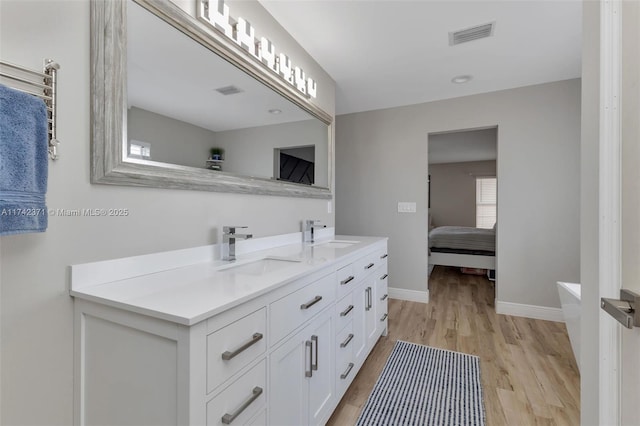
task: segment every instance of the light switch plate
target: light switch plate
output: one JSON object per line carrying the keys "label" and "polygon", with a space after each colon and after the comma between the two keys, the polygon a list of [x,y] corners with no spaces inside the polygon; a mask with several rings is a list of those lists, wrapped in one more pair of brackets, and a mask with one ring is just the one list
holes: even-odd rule
{"label": "light switch plate", "polygon": [[415,213],[416,211],[416,202],[398,202],[398,207],[397,211],[401,213]]}
{"label": "light switch plate", "polygon": [[331,200],[327,202],[327,213],[332,213],[332,202]]}

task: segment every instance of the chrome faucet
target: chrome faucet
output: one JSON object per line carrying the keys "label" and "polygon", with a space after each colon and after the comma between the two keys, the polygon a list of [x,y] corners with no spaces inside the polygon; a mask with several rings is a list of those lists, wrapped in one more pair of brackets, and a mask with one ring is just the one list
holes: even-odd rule
{"label": "chrome faucet", "polygon": [[308,243],[313,243],[315,239],[315,234],[314,230],[317,228],[326,228],[326,225],[318,225],[319,220],[305,220],[303,223],[303,242]]}
{"label": "chrome faucet", "polygon": [[248,239],[252,238],[252,234],[236,234],[236,229],[243,229],[248,227],[246,226],[223,226],[223,244],[224,242],[223,250],[227,249],[226,250],[226,255],[223,256],[223,260],[228,261],[236,261],[235,248],[236,238],[241,238]]}

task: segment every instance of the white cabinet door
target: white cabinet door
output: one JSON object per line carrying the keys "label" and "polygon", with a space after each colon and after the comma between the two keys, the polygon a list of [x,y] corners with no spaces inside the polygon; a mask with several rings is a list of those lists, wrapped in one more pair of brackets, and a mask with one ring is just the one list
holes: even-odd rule
{"label": "white cabinet door", "polygon": [[328,419],[335,394],[334,377],[334,334],[332,309],[328,309],[297,334],[290,338],[270,355],[270,424],[280,426],[290,425],[295,426],[320,424]]}
{"label": "white cabinet door", "polygon": [[376,315],[377,309],[376,297],[377,293],[376,289],[377,285],[375,274],[367,278],[365,285],[365,329],[368,348],[372,346],[375,342],[377,340],[379,327],[379,322]]}
{"label": "white cabinet door", "polygon": [[308,379],[309,389],[309,425],[323,424],[329,417],[335,392],[334,374],[335,348],[334,341],[333,318],[331,310],[327,312],[316,320],[307,328],[312,342],[313,355],[312,357],[313,361],[312,376]]}
{"label": "white cabinet door", "polygon": [[270,377],[269,386],[270,404],[269,416],[271,425],[294,426],[307,424],[308,402],[308,384],[306,374],[311,373],[311,363],[309,357],[311,350],[306,344],[306,340],[310,338],[301,332],[288,340],[270,355]]}
{"label": "white cabinet door", "polygon": [[352,342],[353,348],[354,358],[356,361],[356,365],[361,365],[367,355],[366,321],[367,311],[365,311],[368,299],[368,286],[365,281],[364,285],[362,284],[354,290],[353,305],[354,305],[353,328],[354,337]]}

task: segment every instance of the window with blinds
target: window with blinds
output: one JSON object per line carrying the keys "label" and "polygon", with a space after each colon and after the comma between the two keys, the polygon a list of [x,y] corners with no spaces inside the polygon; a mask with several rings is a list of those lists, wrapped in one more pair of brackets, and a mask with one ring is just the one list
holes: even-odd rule
{"label": "window with blinds", "polygon": [[476,227],[489,229],[493,227],[496,222],[497,200],[497,179],[494,177],[489,177],[487,178],[476,178]]}

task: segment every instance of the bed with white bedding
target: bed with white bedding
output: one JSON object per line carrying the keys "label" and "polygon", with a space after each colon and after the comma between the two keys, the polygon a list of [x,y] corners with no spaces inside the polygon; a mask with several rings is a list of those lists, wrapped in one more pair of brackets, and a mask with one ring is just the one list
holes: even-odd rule
{"label": "bed with white bedding", "polygon": [[495,229],[488,229],[454,226],[443,226],[432,229],[429,233],[429,265],[440,265],[487,269],[495,269]]}

